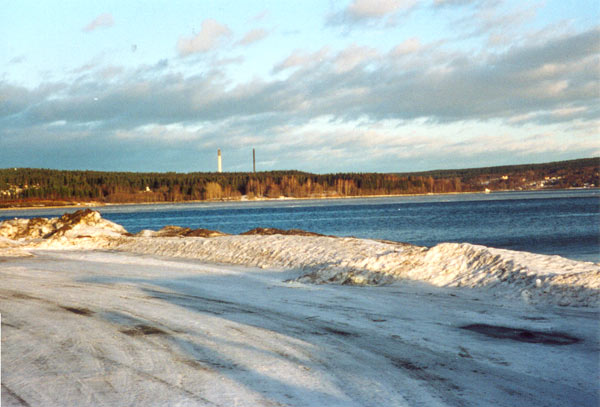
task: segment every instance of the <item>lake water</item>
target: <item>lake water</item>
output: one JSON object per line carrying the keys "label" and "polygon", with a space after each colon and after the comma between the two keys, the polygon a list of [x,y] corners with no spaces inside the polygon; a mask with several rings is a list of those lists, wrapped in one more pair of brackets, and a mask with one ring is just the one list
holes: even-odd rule
{"label": "lake water", "polygon": [[[147,205],[121,205],[95,208],[107,219],[123,225],[128,231],[135,233],[143,229],[157,229],[169,225],[211,229],[236,234],[256,227],[295,228],[333,235],[392,240],[430,247],[441,242],[466,242],[494,247],[548,254],[555,254],[579,260],[600,262],[600,190],[569,190],[564,191],[507,192],[503,193],[371,198],[328,200],[295,200]],[[0,210],[0,220],[16,217],[55,216],[74,209]]]}

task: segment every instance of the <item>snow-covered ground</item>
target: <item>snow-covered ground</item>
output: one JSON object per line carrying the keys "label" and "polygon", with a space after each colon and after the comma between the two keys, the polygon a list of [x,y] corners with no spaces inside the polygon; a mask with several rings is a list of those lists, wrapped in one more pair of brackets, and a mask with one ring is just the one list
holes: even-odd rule
{"label": "snow-covered ground", "polygon": [[92,212],[54,220],[0,222],[0,311],[2,315],[2,406],[200,405],[213,406],[538,406],[597,406],[600,402],[600,340],[598,300],[600,267],[596,264],[464,244],[442,244],[430,249],[390,242],[295,235],[176,237],[146,232],[134,237]]}

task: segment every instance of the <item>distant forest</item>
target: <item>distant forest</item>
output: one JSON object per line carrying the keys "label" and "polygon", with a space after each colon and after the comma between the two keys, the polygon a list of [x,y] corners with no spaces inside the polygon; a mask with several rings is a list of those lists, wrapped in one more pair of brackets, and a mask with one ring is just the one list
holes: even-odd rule
{"label": "distant forest", "polygon": [[452,170],[442,170],[414,173],[354,173],[314,174],[297,171],[280,171],[249,173],[153,173],[74,171],[22,168],[0,169],[0,207],[48,205],[65,205],[75,203],[117,203],[176,202],[210,200],[232,200],[288,197],[289,198],[308,198],[473,192],[508,190],[524,190],[554,188],[590,188],[599,186],[600,157],[576,160],[538,164]]}

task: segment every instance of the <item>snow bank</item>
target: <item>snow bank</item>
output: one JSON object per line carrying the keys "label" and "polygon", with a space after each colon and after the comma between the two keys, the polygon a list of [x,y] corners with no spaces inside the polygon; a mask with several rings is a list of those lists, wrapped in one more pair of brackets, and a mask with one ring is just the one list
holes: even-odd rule
{"label": "snow bank", "polygon": [[245,265],[263,268],[297,269],[301,275],[297,280],[301,282],[364,285],[388,284],[405,280],[419,281],[442,287],[483,288],[496,295],[519,297],[528,302],[549,302],[565,306],[599,306],[600,268],[597,264],[575,261],[556,256],[539,255],[531,253],[489,248],[471,244],[443,243],[429,249],[405,244],[352,238],[268,235],[264,236],[225,236],[208,239],[198,238],[145,238],[125,239],[111,243],[109,247],[129,252],[174,257],[194,258],[214,262]]}
{"label": "snow bank", "polygon": [[119,237],[127,234],[127,232],[122,226],[102,218],[99,212],[88,209],[77,211],[71,214],[66,214],[59,218],[50,218],[16,219],[0,222],[0,237],[16,240],[46,239],[66,241],[80,238],[103,237]]}
{"label": "snow bank", "polygon": [[574,261],[557,256],[551,256],[491,248],[469,244],[443,243],[429,249],[401,243],[363,239],[297,234],[280,234],[255,232],[250,235],[224,235],[219,232],[170,227],[157,232],[144,231],[133,237],[119,225],[102,219],[97,211],[85,210],[56,219],[11,220],[0,224],[0,237],[25,240],[33,239],[31,247],[50,249],[78,248],[95,249],[110,249],[142,254],[199,259],[211,262],[243,265],[264,268],[280,268],[298,270],[299,282],[365,285],[388,284],[405,280],[419,281],[442,287],[455,287],[482,288],[495,295],[518,297],[528,302],[548,302],[566,306],[600,306],[600,266],[594,263]]}
{"label": "snow bank", "polygon": [[23,243],[3,237],[0,237],[0,257],[16,257],[31,256],[31,254],[22,247]]}

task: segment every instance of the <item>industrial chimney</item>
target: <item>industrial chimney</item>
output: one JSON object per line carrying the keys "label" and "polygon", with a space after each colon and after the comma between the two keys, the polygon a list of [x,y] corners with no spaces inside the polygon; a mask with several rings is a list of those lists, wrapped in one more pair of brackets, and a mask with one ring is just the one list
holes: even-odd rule
{"label": "industrial chimney", "polygon": [[217,169],[220,174],[222,171],[222,162],[221,151],[222,150],[218,149],[218,157],[217,161],[218,169]]}

